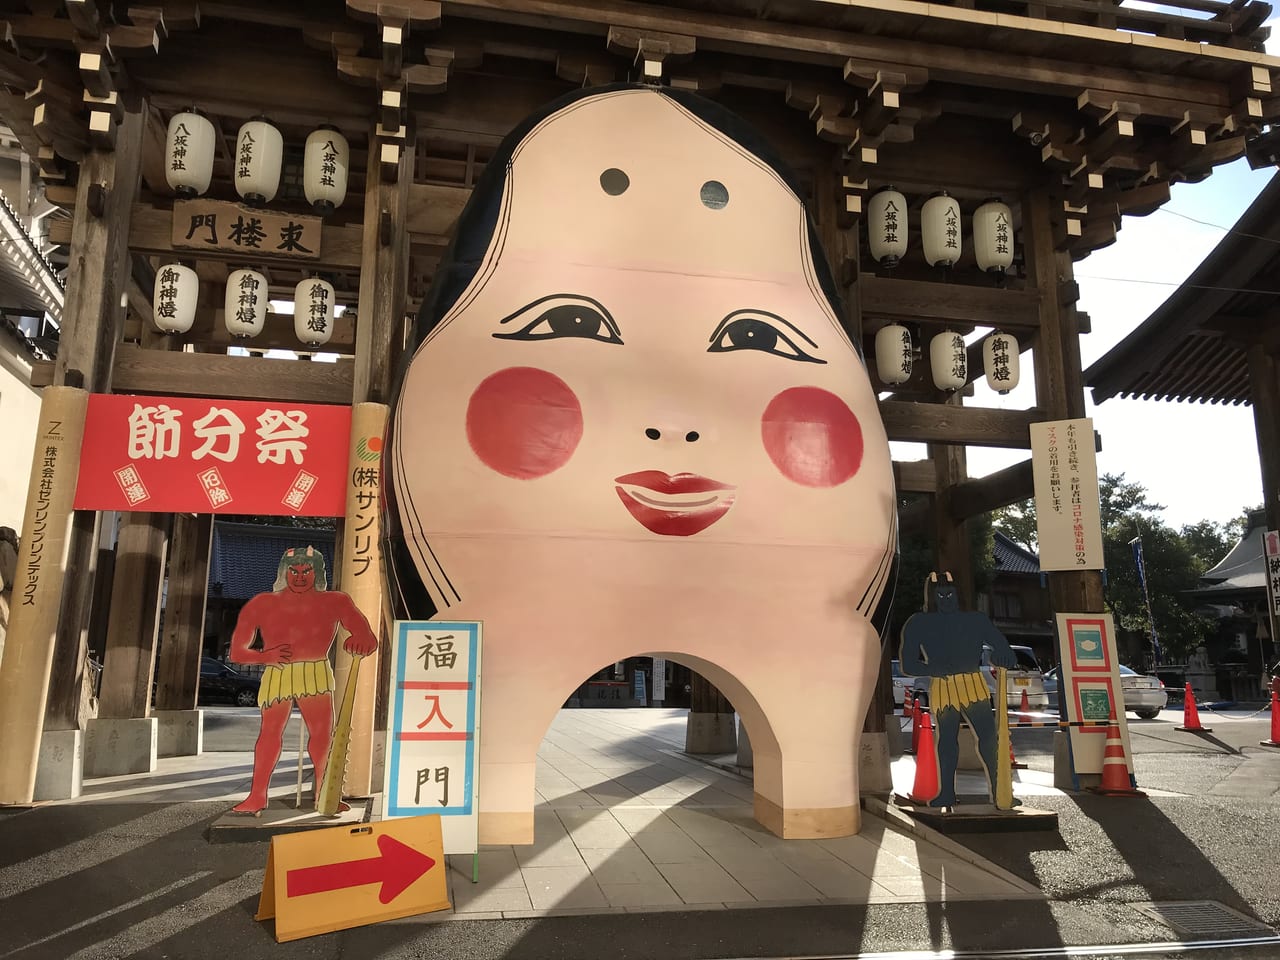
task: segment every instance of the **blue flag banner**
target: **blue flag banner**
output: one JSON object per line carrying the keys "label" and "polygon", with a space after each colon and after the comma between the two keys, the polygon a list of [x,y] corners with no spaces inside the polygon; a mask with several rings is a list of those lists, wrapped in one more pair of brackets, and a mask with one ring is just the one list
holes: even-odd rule
{"label": "blue flag banner", "polygon": [[1158,638],[1148,589],[1142,543],[1141,538],[1135,538],[1129,542],[1133,553],[1139,584],[1142,590],[1150,622],[1154,661],[1157,666],[1162,662],[1161,648]]}

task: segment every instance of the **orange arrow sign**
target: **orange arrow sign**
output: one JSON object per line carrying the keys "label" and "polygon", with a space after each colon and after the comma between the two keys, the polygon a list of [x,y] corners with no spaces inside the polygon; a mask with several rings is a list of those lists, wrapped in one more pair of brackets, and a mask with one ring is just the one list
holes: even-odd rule
{"label": "orange arrow sign", "polygon": [[350,861],[288,870],[286,877],[287,896],[291,898],[380,882],[379,901],[384,904],[390,903],[435,865],[436,861],[385,833],[377,839],[380,856]]}
{"label": "orange arrow sign", "polygon": [[282,942],[355,926],[449,908],[447,881],[444,856],[439,815],[355,825],[342,825],[273,836],[256,917],[260,920],[275,919],[275,939]]}

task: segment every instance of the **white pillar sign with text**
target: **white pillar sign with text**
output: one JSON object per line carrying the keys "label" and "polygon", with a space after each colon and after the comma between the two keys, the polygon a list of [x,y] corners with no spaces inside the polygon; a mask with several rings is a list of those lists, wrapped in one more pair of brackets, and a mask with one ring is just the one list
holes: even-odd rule
{"label": "white pillar sign with text", "polygon": [[1100,501],[1093,427],[1091,418],[1082,418],[1030,424],[1040,570],[1096,570],[1104,567],[1103,547],[1100,522]]}
{"label": "white pillar sign with text", "polygon": [[480,622],[396,621],[391,676],[391,698],[384,786],[384,816],[388,818],[440,814],[445,853],[475,853],[478,849],[477,797],[481,642]]}

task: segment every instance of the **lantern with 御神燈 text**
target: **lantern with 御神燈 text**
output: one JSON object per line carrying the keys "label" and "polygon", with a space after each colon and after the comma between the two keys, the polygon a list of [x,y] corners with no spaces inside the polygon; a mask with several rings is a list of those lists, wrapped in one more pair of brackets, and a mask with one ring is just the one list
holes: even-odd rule
{"label": "lantern with \u5fa1\u795e\u71c8 text", "polygon": [[906,327],[898,324],[889,324],[876,331],[875,340],[876,372],[882,382],[889,385],[905,383],[911,376],[913,360],[913,347],[910,333]]}
{"label": "lantern with \u5fa1\u795e\u71c8 text", "polygon": [[988,272],[1004,273],[1012,264],[1014,256],[1014,242],[1012,216],[1009,206],[996,199],[989,199],[977,208],[973,216],[973,230],[975,257],[979,268]]}
{"label": "lantern with \u5fa1\u795e\u71c8 text", "polygon": [[279,186],[283,157],[283,139],[281,133],[266,118],[254,118],[241,126],[237,137],[234,164],[236,190],[249,204],[259,205],[268,203],[275,197]]}
{"label": "lantern with \u5fa1\u795e\u71c8 text", "polygon": [[225,290],[224,321],[226,328],[232,336],[242,338],[255,336],[262,331],[266,319],[268,285],[265,275],[251,269],[239,269],[229,274]]}
{"label": "lantern with \u5fa1\u795e\u71c8 text", "polygon": [[951,330],[945,330],[932,338],[930,345],[930,362],[933,381],[939,389],[953,392],[962,389],[968,382],[967,357],[967,349],[962,335]]}
{"label": "lantern with \u5fa1\u795e\u71c8 text", "polygon": [[211,121],[193,110],[176,113],[169,123],[166,136],[165,173],[167,183],[179,196],[185,199],[204,194],[208,189],[211,181],[215,151],[216,133]]}
{"label": "lantern with \u5fa1\u795e\u71c8 text", "polygon": [[873,195],[869,201],[866,219],[869,246],[872,257],[884,268],[894,268],[906,254],[909,223],[906,200],[903,194],[891,187],[886,187]]}
{"label": "lantern with \u5fa1\u795e\u71c8 text", "polygon": [[347,189],[349,154],[348,140],[333,126],[324,126],[312,132],[307,139],[304,152],[303,186],[307,201],[319,215],[326,216],[343,203]]}
{"label": "lantern with \u5fa1\u795e\u71c8 text", "polygon": [[1020,370],[1019,343],[1013,336],[997,331],[986,337],[983,346],[984,369],[986,380],[991,389],[1004,395],[1018,386]]}
{"label": "lantern with \u5fa1\u795e\u71c8 text", "polygon": [[959,259],[963,248],[959,201],[942,191],[925,202],[921,212],[921,232],[923,253],[930,266],[952,267]]}
{"label": "lantern with \u5fa1\u795e\u71c8 text", "polygon": [[332,335],[335,313],[335,290],[329,282],[317,277],[303,279],[295,288],[294,313],[295,334],[302,343],[309,346],[318,346],[327,343]]}
{"label": "lantern with \u5fa1\u795e\u71c8 text", "polygon": [[172,263],[160,266],[157,270],[153,293],[153,317],[156,327],[164,333],[177,334],[188,332],[193,325],[199,297],[199,279],[194,269],[181,264]]}

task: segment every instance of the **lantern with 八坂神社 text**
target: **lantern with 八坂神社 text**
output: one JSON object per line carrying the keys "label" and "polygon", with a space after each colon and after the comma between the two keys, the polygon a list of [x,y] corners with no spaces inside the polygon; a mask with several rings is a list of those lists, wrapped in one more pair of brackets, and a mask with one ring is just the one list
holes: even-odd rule
{"label": "lantern with \u516b\u5742\u795e\u793e text", "polygon": [[304,152],[303,186],[307,201],[319,215],[326,216],[343,203],[347,190],[349,155],[348,141],[334,126],[324,126],[312,132],[307,139]]}
{"label": "lantern with \u516b\u5742\u795e\u793e text", "polygon": [[973,216],[973,231],[975,258],[980,269],[988,272],[1003,273],[1012,265],[1014,257],[1014,241],[1012,215],[1009,207],[997,199],[989,199],[977,208]]}
{"label": "lantern with \u516b\u5742\u795e\u793e text", "polygon": [[278,192],[283,158],[283,139],[281,133],[267,119],[259,117],[247,122],[240,127],[236,143],[236,154],[234,158],[235,186],[238,193],[250,204],[259,205],[270,202]]}
{"label": "lantern with \u516b\u5742\u795e\u793e text", "polygon": [[215,151],[216,133],[211,121],[193,110],[188,110],[174,115],[167,128],[165,159],[165,174],[168,185],[181,197],[185,199],[204,194],[208,189],[211,181]]}
{"label": "lantern with \u516b\u5742\u795e\u793e text", "polygon": [[889,186],[875,193],[869,200],[866,220],[869,246],[872,257],[884,268],[894,268],[906,254],[909,222],[906,200],[903,194]]}
{"label": "lantern with \u516b\u5742\u795e\u793e text", "polygon": [[958,201],[944,191],[933,196],[924,203],[921,213],[921,232],[923,253],[930,266],[952,267],[959,259],[962,252],[961,214]]}

